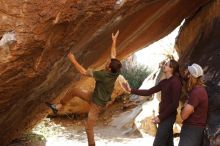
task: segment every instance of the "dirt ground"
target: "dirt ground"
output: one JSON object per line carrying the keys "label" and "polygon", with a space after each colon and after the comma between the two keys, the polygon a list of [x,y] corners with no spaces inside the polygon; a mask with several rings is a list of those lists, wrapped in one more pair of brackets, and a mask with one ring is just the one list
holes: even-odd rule
{"label": "dirt ground", "polygon": [[[33,140],[28,140],[28,142],[22,141],[18,141],[9,146],[87,146],[87,139],[84,127],[84,122],[86,115],[82,115],[78,116],[74,115],[65,115],[67,116],[60,117],[46,118],[34,128],[33,127],[32,133],[36,134],[38,138],[39,135],[44,137],[43,142],[39,142],[36,138],[30,138]],[[134,131],[128,134],[127,132],[131,126],[132,123],[126,125],[128,126],[121,127],[116,124],[114,127],[111,123],[115,118],[117,121],[124,120],[123,114],[132,110],[132,108],[126,110],[122,108],[123,104],[119,102],[111,106],[106,112],[102,113],[96,125],[95,130],[95,137],[97,146],[133,146],[138,144],[138,146],[152,146],[154,137],[150,136],[145,136],[144,139],[138,131]],[[174,138],[175,146],[177,146],[178,138]]]}
{"label": "dirt ground", "polygon": [[[77,119],[79,120],[74,119],[70,116],[55,118],[51,119],[47,118],[34,128],[32,132],[43,135],[46,139],[46,146],[87,146],[87,139],[83,123],[85,119],[81,117]],[[123,145],[129,146],[133,146],[138,144],[140,146],[151,146],[155,137],[149,136],[143,138],[138,131],[133,132],[129,134],[124,134],[128,129],[124,128],[120,128],[120,129],[115,126],[111,126],[110,122],[112,121],[113,117],[119,117],[124,112],[129,111],[129,109],[125,110],[122,109],[122,104],[118,103],[110,107],[108,111],[102,114],[99,119],[95,128],[95,137],[97,146],[125,146]],[[178,137],[175,141],[176,146],[178,142]]]}

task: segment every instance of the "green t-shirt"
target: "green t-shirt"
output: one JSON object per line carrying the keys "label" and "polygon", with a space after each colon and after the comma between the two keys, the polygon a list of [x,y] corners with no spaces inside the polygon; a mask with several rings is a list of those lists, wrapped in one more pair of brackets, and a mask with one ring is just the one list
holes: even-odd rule
{"label": "green t-shirt", "polygon": [[93,77],[96,81],[94,92],[92,98],[92,102],[93,102],[98,105],[103,106],[105,106],[107,102],[111,100],[111,95],[113,91],[114,87],[114,84],[116,80],[119,75],[119,73],[113,73],[108,71],[102,70],[100,71],[93,71],[92,74]]}

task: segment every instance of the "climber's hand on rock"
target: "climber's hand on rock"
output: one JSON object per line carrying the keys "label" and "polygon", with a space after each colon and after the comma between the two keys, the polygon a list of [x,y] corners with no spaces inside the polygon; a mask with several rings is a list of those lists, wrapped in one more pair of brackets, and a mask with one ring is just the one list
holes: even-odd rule
{"label": "climber's hand on rock", "polygon": [[116,34],[112,33],[112,41],[115,42],[116,42],[117,38],[119,34],[119,30],[117,30]]}
{"label": "climber's hand on rock", "polygon": [[74,54],[73,55],[70,51],[67,56],[68,56],[69,59],[74,59],[75,61],[75,57]]}

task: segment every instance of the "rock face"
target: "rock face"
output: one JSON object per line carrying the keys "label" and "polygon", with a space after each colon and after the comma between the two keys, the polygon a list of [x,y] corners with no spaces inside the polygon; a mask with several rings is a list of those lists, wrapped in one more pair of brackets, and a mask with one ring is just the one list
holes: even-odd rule
{"label": "rock face", "polygon": [[180,32],[179,36],[177,39],[176,45],[177,50],[181,56],[180,60],[182,64],[187,63],[197,63],[201,65],[204,69],[205,79],[208,92],[209,100],[208,126],[210,127],[210,133],[213,135],[218,128],[220,128],[220,69],[220,64],[218,63],[220,58],[220,30],[219,32],[220,26],[220,1],[214,0],[208,4],[201,10],[195,15],[186,21]]}
{"label": "rock face", "polygon": [[[159,0],[155,1],[149,0],[145,1],[141,0],[99,0],[101,1],[93,0],[56,0],[52,1],[38,0],[0,0],[0,38],[2,39],[4,34],[9,32],[15,34],[15,42],[7,42],[0,47],[0,53],[5,52],[0,57],[0,118],[0,145],[5,146],[12,140],[31,128],[43,118],[49,111],[43,102],[61,98],[71,86],[79,86],[83,81],[70,64],[66,57],[66,54],[70,48],[79,61],[83,66],[98,69],[104,64],[109,55],[110,49],[108,49],[111,43],[111,33],[119,28],[121,32],[118,41],[118,48],[117,50],[119,59],[122,59],[134,52],[166,35],[179,25],[183,19],[188,17],[195,13],[202,6],[206,4],[210,0],[175,0]],[[211,68],[212,67],[217,71],[213,59],[213,67],[209,65],[210,80],[212,76],[217,80],[218,73],[213,74]],[[215,30],[219,25],[217,19],[212,27],[206,27],[212,29],[207,31]],[[197,52],[207,44],[201,44],[196,47]],[[211,36],[213,42],[215,40],[214,46],[218,46],[215,37]],[[212,48],[213,55],[217,55],[214,49]],[[212,35],[218,36],[217,32]],[[205,43],[208,39],[203,38]],[[216,5],[220,2],[216,1]],[[206,51],[210,48],[202,50]],[[208,53],[212,53],[209,49]],[[197,58],[193,55],[192,58]]]}

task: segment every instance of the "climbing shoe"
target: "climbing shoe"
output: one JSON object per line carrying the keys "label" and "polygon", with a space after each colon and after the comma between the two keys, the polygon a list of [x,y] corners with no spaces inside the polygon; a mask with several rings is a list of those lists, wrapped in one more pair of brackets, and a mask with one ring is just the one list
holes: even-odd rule
{"label": "climbing shoe", "polygon": [[52,104],[48,102],[44,103],[52,110],[54,114],[57,114],[58,110],[57,111],[56,105]]}

